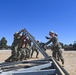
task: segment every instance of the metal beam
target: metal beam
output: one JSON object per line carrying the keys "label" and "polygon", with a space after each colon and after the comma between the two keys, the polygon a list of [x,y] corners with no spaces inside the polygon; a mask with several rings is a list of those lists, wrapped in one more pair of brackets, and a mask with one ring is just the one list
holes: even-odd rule
{"label": "metal beam", "polygon": [[56,70],[57,69],[49,69],[51,70],[46,70],[34,71],[30,71],[19,73],[12,73],[12,75],[52,75],[57,73]]}
{"label": "metal beam", "polygon": [[[25,72],[30,71],[36,71],[40,70],[44,68],[47,68],[52,66],[52,62],[45,64],[32,67],[24,69],[18,70],[18,72],[24,72],[27,71]],[[17,72],[17,71],[16,70],[16,72]]]}
{"label": "metal beam", "polygon": [[61,75],[71,75],[58,63],[56,59],[52,57],[54,67],[56,68],[58,73]]}
{"label": "metal beam", "polygon": [[42,46],[39,46],[39,45],[33,36],[31,36],[31,34],[25,29],[24,31],[25,33],[28,37],[34,44],[42,54],[45,58],[49,58],[48,54],[40,47]]}
{"label": "metal beam", "polygon": [[44,59],[40,60],[30,60],[26,61],[28,60],[17,62],[12,62],[2,63],[0,64],[0,68],[2,68],[8,66],[13,66],[19,64],[29,64],[27,63],[36,64],[42,64],[49,63],[50,59],[49,61]]}
{"label": "metal beam", "polygon": [[14,73],[11,75],[52,75],[57,73],[55,69],[51,69],[49,70],[43,70],[30,72],[31,71],[27,72],[18,73]]}
{"label": "metal beam", "polygon": [[43,70],[37,71],[33,71],[21,72],[16,72],[16,74],[13,70],[13,72],[6,72],[0,73],[0,75],[51,75],[55,74],[56,75],[57,73],[56,69],[50,69],[48,70]]}

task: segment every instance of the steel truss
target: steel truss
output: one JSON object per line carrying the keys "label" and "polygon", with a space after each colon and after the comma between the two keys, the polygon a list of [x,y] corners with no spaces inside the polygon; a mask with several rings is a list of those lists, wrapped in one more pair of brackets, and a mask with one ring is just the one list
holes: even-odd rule
{"label": "steel truss", "polygon": [[42,49],[40,45],[39,47],[39,45],[36,41],[34,37],[25,29],[24,30],[25,35],[27,35],[29,39],[33,42],[36,47],[37,47],[44,57],[44,59],[36,60],[28,60],[17,62],[12,62],[0,63],[0,75],[69,75],[69,73],[59,64],[57,60],[52,57],[49,57],[47,53],[43,50],[43,47]]}

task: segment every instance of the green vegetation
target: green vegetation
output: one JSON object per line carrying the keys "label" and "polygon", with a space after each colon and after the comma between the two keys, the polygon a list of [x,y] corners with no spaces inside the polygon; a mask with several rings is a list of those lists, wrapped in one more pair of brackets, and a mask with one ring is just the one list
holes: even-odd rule
{"label": "green vegetation", "polygon": [[7,41],[5,37],[1,37],[3,38],[0,40],[0,49],[6,49],[7,47]]}

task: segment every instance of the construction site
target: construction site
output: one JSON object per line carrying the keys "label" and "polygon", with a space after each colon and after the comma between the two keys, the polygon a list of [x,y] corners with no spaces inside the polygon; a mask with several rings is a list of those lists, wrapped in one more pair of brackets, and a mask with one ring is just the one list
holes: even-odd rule
{"label": "construction site", "polygon": [[0,53],[0,75],[76,75],[76,66],[75,61],[76,63],[76,52],[74,51],[67,51],[63,50],[63,54],[65,62],[64,67],[62,66],[60,61],[57,61],[53,56],[52,58],[52,53],[51,49],[47,49],[46,51],[39,45],[32,34],[25,29],[24,30],[25,35],[29,36],[28,37],[34,44],[38,49],[39,50],[39,54],[38,58],[35,58],[36,53],[33,54],[35,55],[31,56],[33,57],[25,60],[12,62],[5,62],[5,60],[9,58],[11,55],[11,50],[1,50]]}

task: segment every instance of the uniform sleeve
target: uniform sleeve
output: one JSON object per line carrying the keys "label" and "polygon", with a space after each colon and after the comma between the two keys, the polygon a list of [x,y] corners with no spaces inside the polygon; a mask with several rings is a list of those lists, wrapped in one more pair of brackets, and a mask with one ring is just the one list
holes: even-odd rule
{"label": "uniform sleeve", "polygon": [[45,36],[46,39],[50,39],[50,37]]}
{"label": "uniform sleeve", "polygon": [[51,38],[49,41],[44,44],[48,45],[50,42],[51,44]]}

